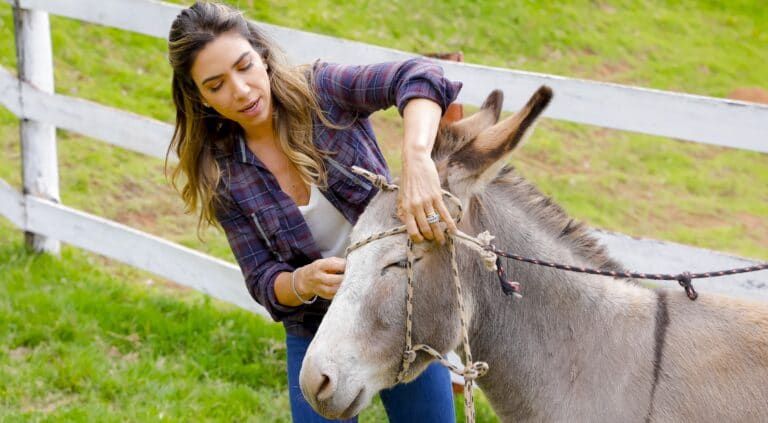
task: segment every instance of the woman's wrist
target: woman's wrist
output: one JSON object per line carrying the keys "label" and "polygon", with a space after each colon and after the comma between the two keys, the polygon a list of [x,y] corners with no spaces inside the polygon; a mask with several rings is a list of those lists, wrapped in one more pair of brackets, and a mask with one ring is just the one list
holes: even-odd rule
{"label": "woman's wrist", "polygon": [[429,149],[430,146],[425,143],[405,142],[403,148],[403,154],[404,160],[417,159],[425,159],[430,158],[431,152]]}
{"label": "woman's wrist", "polygon": [[300,292],[299,287],[297,287],[297,277],[299,270],[298,268],[291,273],[291,287],[296,297],[304,304],[308,305],[313,303],[317,300],[317,295],[312,296],[309,300],[304,298],[311,296],[305,293],[303,296]]}

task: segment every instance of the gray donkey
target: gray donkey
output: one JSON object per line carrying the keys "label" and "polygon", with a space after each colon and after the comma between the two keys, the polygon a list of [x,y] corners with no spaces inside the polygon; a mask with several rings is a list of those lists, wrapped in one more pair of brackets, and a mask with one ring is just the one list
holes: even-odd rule
{"label": "gray donkey", "polygon": [[[647,421],[700,422],[768,422],[768,306],[707,293],[690,302],[682,290],[649,289],[630,281],[564,271],[504,260],[510,275],[523,286],[523,299],[502,295],[497,275],[487,270],[475,252],[458,243],[457,256],[473,358],[487,362],[491,370],[477,380],[501,421],[572,422],[638,422]],[[622,270],[581,226],[506,164],[512,152],[534,124],[553,94],[542,86],[520,112],[498,123],[503,95],[493,92],[478,113],[440,131],[433,152],[444,188],[459,197],[465,206],[465,216],[458,227],[467,234],[490,231],[498,248],[538,259],[588,267]],[[317,411],[331,418],[354,416],[368,405],[373,395],[395,383],[403,357],[406,321],[406,234],[398,234],[372,242],[349,253],[344,281],[306,355],[301,374],[302,391]],[[451,277],[450,256],[447,247],[431,243],[415,244],[413,315],[413,342],[427,344],[443,353],[460,347],[460,322]],[[354,227],[352,243],[401,224],[395,214],[396,192],[380,192]],[[418,376],[432,358],[421,352],[406,374],[406,381]]]}

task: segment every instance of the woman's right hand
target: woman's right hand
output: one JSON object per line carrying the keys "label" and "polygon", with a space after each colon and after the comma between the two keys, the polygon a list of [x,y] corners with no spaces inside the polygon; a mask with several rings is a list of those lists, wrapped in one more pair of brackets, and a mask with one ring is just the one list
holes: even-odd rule
{"label": "woman's right hand", "polygon": [[332,299],[335,295],[342,281],[346,263],[345,258],[335,257],[327,257],[329,258],[318,259],[311,263],[295,270],[296,288],[301,297],[307,299],[316,295],[325,299]]}

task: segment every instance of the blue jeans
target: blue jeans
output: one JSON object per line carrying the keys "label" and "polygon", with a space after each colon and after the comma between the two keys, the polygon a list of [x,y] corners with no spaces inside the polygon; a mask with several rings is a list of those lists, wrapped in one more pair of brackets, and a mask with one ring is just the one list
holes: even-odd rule
{"label": "blue jeans", "polygon": [[[414,422],[435,423],[456,422],[453,399],[452,386],[448,370],[439,363],[434,362],[418,378],[406,384],[400,384],[392,388],[380,392],[380,396],[390,421],[398,423]],[[304,398],[300,388],[299,376],[302,362],[312,338],[296,336],[288,334],[286,339],[287,347],[287,360],[290,403],[293,422],[300,423],[331,422],[315,412]],[[356,423],[357,417],[344,421]]]}

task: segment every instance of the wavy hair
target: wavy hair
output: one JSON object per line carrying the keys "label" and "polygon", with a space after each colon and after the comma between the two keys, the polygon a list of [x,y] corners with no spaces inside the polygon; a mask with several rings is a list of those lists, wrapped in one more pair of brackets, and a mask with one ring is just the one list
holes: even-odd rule
{"label": "wavy hair", "polygon": [[214,110],[204,107],[200,93],[191,76],[191,68],[199,52],[209,43],[222,34],[234,31],[244,37],[261,57],[267,66],[273,102],[273,125],[279,146],[297,168],[304,182],[324,187],[327,182],[321,151],[312,142],[312,117],[314,112],[324,123],[329,124],[320,109],[307,76],[309,67],[289,67],[282,51],[261,31],[245,19],[241,12],[227,5],[209,2],[197,2],[177,15],[170,29],[168,45],[170,64],[173,70],[172,95],[176,111],[175,129],[166,156],[166,174],[168,174],[168,160],[174,152],[180,161],[170,174],[172,185],[181,195],[188,213],[195,213],[199,205],[198,236],[204,226],[216,224],[215,211],[221,200],[216,190],[222,182],[222,172],[215,158],[216,151],[231,151],[233,144],[244,133],[240,125],[221,116]]}

